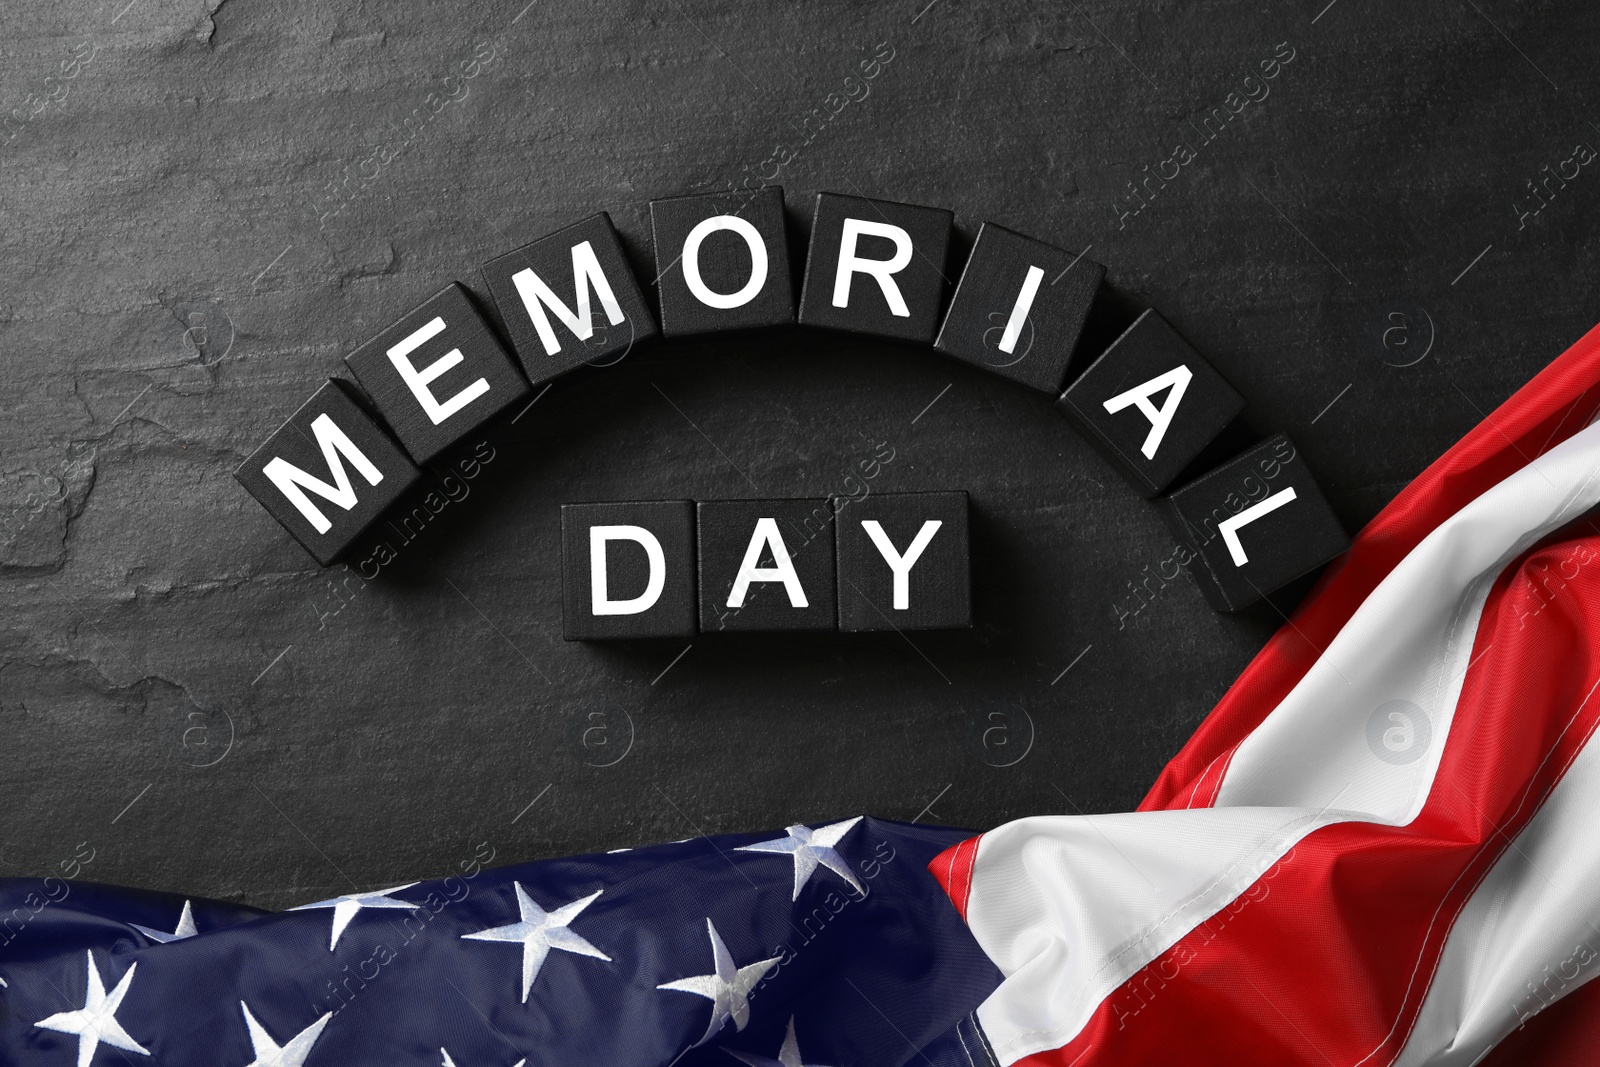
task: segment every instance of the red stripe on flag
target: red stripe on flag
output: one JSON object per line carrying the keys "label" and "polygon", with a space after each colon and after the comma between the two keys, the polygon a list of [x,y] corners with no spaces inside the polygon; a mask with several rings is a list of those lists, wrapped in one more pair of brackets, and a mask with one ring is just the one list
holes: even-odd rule
{"label": "red stripe on flag", "polygon": [[973,876],[981,835],[963,841],[939,854],[930,865],[930,870],[954,904],[962,919],[966,919],[972,890]]}

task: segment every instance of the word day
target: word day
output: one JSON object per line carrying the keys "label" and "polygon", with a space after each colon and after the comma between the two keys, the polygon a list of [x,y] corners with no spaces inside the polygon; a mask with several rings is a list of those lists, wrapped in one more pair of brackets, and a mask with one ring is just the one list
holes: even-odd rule
{"label": "word day", "polygon": [[967,493],[956,491],[790,500],[663,501],[571,504],[562,507],[562,556],[565,637],[570,640],[679,636],[716,632],[921,630],[971,627]]}

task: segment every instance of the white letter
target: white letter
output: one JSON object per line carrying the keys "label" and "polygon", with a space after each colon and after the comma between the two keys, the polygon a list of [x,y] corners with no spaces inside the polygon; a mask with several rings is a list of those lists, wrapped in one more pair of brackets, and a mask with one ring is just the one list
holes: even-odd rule
{"label": "white letter", "polygon": [[1035,266],[1030,266],[999,344],[1000,352],[1013,353],[1022,329],[1035,298],[1044,273],[1042,269]]}
{"label": "white letter", "polygon": [[[757,229],[749,222],[736,216],[720,215],[701,221],[691,230],[683,246],[682,257],[685,282],[693,295],[707,306],[720,309],[730,309],[740,307],[755,298],[764,286],[768,271],[768,258],[763,239]],[[749,248],[752,261],[750,278],[741,289],[730,295],[717,294],[705,285],[700,272],[698,258],[701,244],[711,233],[723,229],[732,231],[744,239]]]}
{"label": "white letter", "polygon": [[[638,614],[654,606],[663,591],[665,579],[665,562],[664,553],[658,539],[646,529],[632,524],[590,527],[590,546],[592,614],[597,616]],[[645,549],[650,572],[645,591],[635,599],[615,601],[608,599],[607,584],[606,545],[609,540],[633,540]]]}
{"label": "white letter", "polygon": [[279,457],[274,457],[264,468],[264,474],[294,505],[320,535],[331,529],[331,524],[305,494],[303,490],[309,490],[347,511],[355,506],[357,499],[350,477],[340,457],[346,459],[374,486],[381,482],[383,475],[326,413],[313,420],[311,429],[334,479],[332,486],[316,478]]}
{"label": "white letter", "polygon": [[1242,512],[1219,523],[1218,528],[1236,566],[1241,567],[1247,563],[1248,559],[1239,538],[1238,531],[1243,526],[1272,512],[1296,499],[1296,493],[1292,487],[1272,495]]}
{"label": "white letter", "polygon": [[592,334],[590,292],[591,286],[598,297],[611,325],[617,325],[624,321],[624,316],[589,241],[585,241],[574,247],[571,253],[577,309],[573,312],[529,267],[517,272],[512,279],[523,301],[547,354],[551,356],[561,349],[545,312],[546,305],[580,340],[587,340]]}
{"label": "white letter", "polygon": [[[1146,459],[1153,459],[1192,377],[1187,365],[1181,365],[1104,402],[1107,413],[1114,413],[1134,405],[1152,424],[1141,450]],[[1150,401],[1150,397],[1164,389],[1171,389],[1159,411]]]}
{"label": "white letter", "polygon": [[893,610],[906,610],[909,606],[909,573],[942,524],[942,520],[927,520],[903,555],[898,554],[878,521],[863,519],[862,526],[893,572]]}
{"label": "white letter", "polygon": [[409,359],[410,353],[446,328],[442,317],[436,317],[387,351],[389,358],[434,425],[438,425],[476,399],[489,391],[491,386],[481,377],[441,405],[428,387],[433,380],[463,361],[464,357],[458,348],[451,350],[420,372]]}
{"label": "white letter", "polygon": [[[912,239],[905,230],[896,226],[847,217],[843,225],[840,253],[831,304],[838,309],[847,307],[853,273],[868,274],[877,280],[893,315],[897,317],[910,317],[910,312],[892,276],[908,265],[913,255]],[[895,243],[895,255],[888,261],[860,259],[856,254],[857,238],[863,234],[885,238]]]}
{"label": "white letter", "polygon": [[[792,607],[807,608],[808,602],[774,518],[759,518],[727,603],[729,608],[742,608],[751,581],[781,581],[786,588]],[[769,568],[757,568],[763,546],[770,546],[775,564]]]}

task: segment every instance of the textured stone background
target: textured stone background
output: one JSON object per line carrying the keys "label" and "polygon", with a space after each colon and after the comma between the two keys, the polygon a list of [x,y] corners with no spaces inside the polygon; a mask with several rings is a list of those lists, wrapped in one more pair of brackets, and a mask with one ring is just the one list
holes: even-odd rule
{"label": "textured stone background", "polygon": [[[518,422],[493,433],[489,469],[377,582],[319,570],[232,480],[230,470],[368,336],[452,277],[478,287],[476,265],[596,209],[609,209],[645,264],[650,197],[723,187],[785,143],[799,154],[780,176],[799,227],[814,191],[828,188],[952,207],[968,234],[986,217],[1092,255],[1110,269],[1093,345],[1144,305],[1172,318],[1247,396],[1253,429],[1293,435],[1353,531],[1440,452],[1595,321],[1598,165],[1587,166],[1538,213],[1527,184],[1600,137],[1591,121],[1600,12],[1594,4],[1489,0],[1071,3],[579,2],[291,4],[260,0],[9,1],[0,8],[0,356],[0,874],[43,874],[88,842],[86,877],[277,906],[444,873],[486,841],[503,861],[858,813],[986,827],[1018,815],[1129,807],[1275,626],[1272,608],[1222,618],[1181,578],[1135,614],[1126,584],[1173,550],[1156,511],[1125,488],[1040,396],[925,352],[810,335],[656,348],[556,385]],[[877,441],[895,451],[873,489],[967,488],[975,501],[976,630],[919,637],[716,639],[603,647],[561,642],[556,554],[561,501],[833,493]],[[1282,41],[1296,58],[1147,208],[1120,221],[1128,182],[1154,167]],[[806,144],[794,128],[885,42],[895,58]]]}

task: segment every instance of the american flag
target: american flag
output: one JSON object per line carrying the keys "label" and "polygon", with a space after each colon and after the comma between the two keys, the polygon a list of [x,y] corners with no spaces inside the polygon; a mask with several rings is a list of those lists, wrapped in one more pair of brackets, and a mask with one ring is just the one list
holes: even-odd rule
{"label": "american flag", "polygon": [[1600,742],[1600,711],[1600,329],[1585,337],[1428,469],[1377,516],[1245,672],[1133,813],[1025,818],[980,834],[860,818],[487,870],[406,885],[363,889],[282,913],[49,878],[0,882],[0,1063],[30,1065],[154,1064],[257,1067],[754,1064],[758,1067],[1082,1067],[1153,1063],[1440,1067],[1600,1063],[1600,877]]}
{"label": "american flag", "polygon": [[360,890],[284,912],[50,879],[0,884],[0,1008],[0,1062],[12,1064],[300,1067],[409,1064],[464,1067],[575,1064],[892,1064],[961,1041],[956,1030],[999,981],[999,973],[970,936],[926,866],[962,834],[944,829],[856,818],[765,834],[715,836],[631,850],[492,869],[407,885]]}

